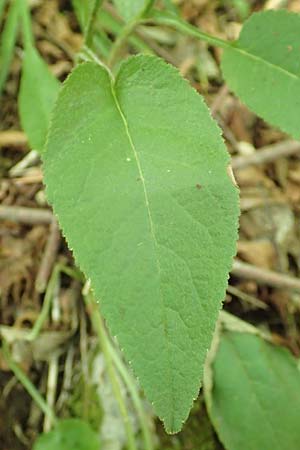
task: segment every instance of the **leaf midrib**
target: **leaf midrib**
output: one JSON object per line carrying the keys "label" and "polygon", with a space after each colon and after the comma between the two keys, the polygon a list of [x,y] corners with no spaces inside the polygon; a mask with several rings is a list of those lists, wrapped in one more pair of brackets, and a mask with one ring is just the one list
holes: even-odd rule
{"label": "leaf midrib", "polygon": [[[159,278],[161,273],[161,267],[158,255],[158,249],[159,245],[156,237],[155,232],[150,205],[144,175],[136,148],[129,130],[129,126],[127,120],[119,102],[115,88],[115,84],[114,80],[110,77],[112,95],[116,105],[118,111],[121,117],[129,143],[134,155],[138,170],[140,179],[142,183],[145,202],[150,228],[151,233],[155,247],[156,262]],[[168,360],[168,369],[172,395],[171,396],[172,416],[171,420],[173,429],[174,421],[174,382],[171,369],[171,355],[168,336],[167,329],[167,320],[165,312],[164,296],[161,291],[161,286],[159,282],[159,289],[160,297],[162,308],[162,313],[164,329],[164,333],[166,338],[166,345]]]}
{"label": "leaf midrib", "polygon": [[231,45],[228,48],[229,51],[232,50],[243,55],[268,66],[272,67],[273,69],[283,73],[288,76],[298,81],[300,80],[300,75],[298,76],[292,72],[282,67],[271,62],[244,49],[237,46]]}

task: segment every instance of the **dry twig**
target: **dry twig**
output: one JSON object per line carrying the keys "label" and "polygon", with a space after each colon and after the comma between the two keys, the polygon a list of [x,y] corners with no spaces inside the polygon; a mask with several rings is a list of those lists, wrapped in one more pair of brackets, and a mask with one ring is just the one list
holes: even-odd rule
{"label": "dry twig", "polygon": [[300,291],[300,280],[291,276],[252,265],[248,264],[236,259],[233,264],[231,272],[234,276],[241,278],[253,280],[259,284],[263,284],[275,287],[292,289]]}
{"label": "dry twig", "polygon": [[226,84],[224,84],[219,90],[216,96],[216,97],[210,107],[210,110],[213,117],[217,114],[225,98],[228,94],[228,88]]}
{"label": "dry twig", "polygon": [[26,145],[27,143],[27,139],[26,134],[22,132],[17,130],[9,130],[5,131],[1,131],[0,134],[0,148],[3,147],[22,147]]}
{"label": "dry twig", "polygon": [[286,157],[292,155],[296,153],[300,153],[300,142],[292,140],[287,140],[272,145],[266,146],[258,150],[253,154],[241,156],[237,156],[232,158],[232,168],[235,170],[244,168],[250,165],[257,165],[266,163],[274,161],[280,158]]}
{"label": "dry twig", "polygon": [[32,150],[24,156],[24,158],[11,168],[9,171],[10,176],[14,177],[22,175],[27,168],[34,165],[38,162],[40,158],[39,154],[36,150]]}
{"label": "dry twig", "polygon": [[26,224],[30,225],[43,224],[50,224],[53,220],[53,215],[51,211],[47,209],[43,209],[24,207],[12,206],[8,206],[2,205],[0,208],[0,220],[4,220]]}

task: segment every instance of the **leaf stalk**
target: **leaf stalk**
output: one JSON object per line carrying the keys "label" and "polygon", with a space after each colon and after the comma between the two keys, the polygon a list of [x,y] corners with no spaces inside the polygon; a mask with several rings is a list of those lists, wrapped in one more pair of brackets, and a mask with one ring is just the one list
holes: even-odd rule
{"label": "leaf stalk", "polygon": [[181,32],[185,33],[187,35],[206,41],[208,44],[222,48],[229,48],[233,46],[232,43],[203,32],[194,26],[190,24],[176,16],[172,14],[165,13],[160,11],[153,11],[152,16],[145,20],[145,23],[154,23],[154,24],[170,26]]}
{"label": "leaf stalk", "polygon": [[87,25],[85,30],[84,37],[84,45],[88,46],[92,44],[91,43],[93,35],[95,20],[96,22],[98,12],[103,3],[103,0],[94,0],[94,5]]}
{"label": "leaf stalk", "polygon": [[111,50],[110,56],[108,60],[108,66],[113,67],[118,55],[122,49],[130,35],[134,30],[139,23],[143,22],[143,19],[151,8],[155,0],[148,0],[145,5],[141,12],[136,16],[131,19],[124,27],[114,43]]}
{"label": "leaf stalk", "polygon": [[22,30],[24,42],[24,45],[25,49],[34,47],[34,42],[35,42],[31,24],[31,20],[30,7],[27,0],[15,0],[18,1],[19,9],[22,22]]}

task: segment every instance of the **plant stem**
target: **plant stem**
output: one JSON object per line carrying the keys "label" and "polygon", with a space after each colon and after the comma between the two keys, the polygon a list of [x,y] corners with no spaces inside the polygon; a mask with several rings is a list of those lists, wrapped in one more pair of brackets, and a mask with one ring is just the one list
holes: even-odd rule
{"label": "plant stem", "polygon": [[197,28],[174,15],[158,11],[154,11],[151,17],[143,19],[145,12],[144,10],[142,13],[127,23],[114,43],[112,47],[110,57],[107,64],[112,68],[119,53],[126,41],[128,37],[139,23],[153,23],[161,25],[165,25],[173,27],[179,31],[186,34],[208,42],[211,45],[223,48],[232,48],[232,43],[203,32]]}
{"label": "plant stem", "polygon": [[[118,20],[111,14],[110,10],[103,9],[99,18],[99,23],[106,32],[110,32],[116,35],[120,34],[122,29],[123,29],[125,25]],[[150,54],[154,54],[153,50],[150,47],[147,43],[137,35],[133,34],[133,35],[129,37],[128,41],[137,51]]]}
{"label": "plant stem", "polygon": [[46,402],[44,398],[41,395],[36,388],[23,371],[13,360],[10,354],[7,343],[3,339],[2,353],[9,367],[19,381],[27,391],[32,398],[40,408],[46,416],[50,419],[52,423],[56,423],[57,419],[54,412]]}
{"label": "plant stem", "polygon": [[35,322],[33,327],[27,337],[27,341],[32,341],[36,339],[41,329],[49,314],[50,309],[53,297],[53,294],[58,281],[59,273],[59,268],[57,264],[53,270],[50,278],[44,298],[43,305],[40,314]]}
{"label": "plant stem", "polygon": [[108,66],[113,67],[118,55],[130,34],[131,34],[139,23],[143,22],[143,19],[151,8],[155,0],[147,0],[143,9],[125,25],[121,32],[115,41],[112,47],[110,56],[108,60]]}
{"label": "plant stem", "polygon": [[62,273],[63,273],[71,278],[80,282],[83,283],[85,279],[83,275],[80,271],[79,269],[73,268],[70,267],[60,263],[57,264],[58,270]]}
{"label": "plant stem", "polygon": [[103,0],[94,0],[94,5],[84,34],[84,45],[88,46],[91,45],[92,38],[94,25],[96,20],[98,11],[101,6],[102,6]]}
{"label": "plant stem", "polygon": [[137,450],[134,434],[132,426],[120,388],[119,382],[116,375],[112,360],[108,339],[106,333],[104,324],[99,310],[99,306],[96,302],[91,292],[83,294],[84,299],[94,330],[98,337],[104,356],[107,366],[108,373],[110,378],[115,397],[118,403],[121,415],[122,415],[127,436],[128,442],[128,450]]}
{"label": "plant stem", "polygon": [[143,407],[138,393],[136,387],[135,382],[133,381],[131,376],[124,364],[121,358],[111,342],[107,336],[108,345],[112,359],[124,382],[127,387],[130,394],[132,398],[133,403],[136,409],[140,422],[145,444],[145,450],[152,450],[154,449],[152,440],[146,420]]}
{"label": "plant stem", "polygon": [[161,25],[165,25],[170,26],[190,36],[192,36],[205,41],[211,45],[223,48],[232,48],[232,43],[216,37],[201,31],[198,28],[171,14],[165,13],[158,11],[154,11],[153,15],[150,18],[145,20],[145,23],[150,22]]}
{"label": "plant stem", "polygon": [[22,22],[22,30],[25,48],[30,48],[34,46],[34,37],[31,24],[31,20],[30,9],[29,5],[28,0],[14,0],[19,2],[19,9]]}
{"label": "plant stem", "polygon": [[60,273],[64,273],[71,278],[75,279],[81,282],[84,280],[80,273],[72,268],[65,266],[59,263],[57,263],[54,268],[51,275],[44,298],[43,305],[40,313],[32,328],[27,337],[26,340],[31,341],[35,340],[41,331],[42,327],[48,316],[53,298],[53,296],[58,280]]}
{"label": "plant stem", "polygon": [[122,30],[113,44],[111,50],[110,56],[108,60],[108,65],[112,68],[116,60],[118,55],[125,44],[129,36],[134,30],[140,21],[140,16],[139,16],[135,18],[134,18],[126,24]]}

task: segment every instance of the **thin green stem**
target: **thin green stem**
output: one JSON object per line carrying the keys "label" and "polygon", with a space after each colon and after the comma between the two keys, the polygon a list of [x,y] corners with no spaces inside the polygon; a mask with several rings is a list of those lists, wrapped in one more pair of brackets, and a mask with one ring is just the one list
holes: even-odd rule
{"label": "thin green stem", "polygon": [[57,263],[54,268],[51,275],[44,298],[42,309],[33,327],[27,336],[26,340],[31,341],[35,340],[38,336],[49,314],[54,294],[55,288],[56,288],[60,273],[64,273],[71,278],[76,279],[81,282],[84,280],[82,275],[78,271],[64,265]]}
{"label": "thin green stem", "polygon": [[96,54],[102,55],[106,61],[109,56],[110,51],[112,42],[111,41],[108,37],[104,30],[98,29],[97,29],[94,34],[93,39],[93,49]]}
{"label": "thin green stem", "polygon": [[7,343],[3,340],[2,354],[8,365],[10,369],[32,398],[40,408],[43,412],[51,421],[54,425],[57,420],[54,412],[47,403],[27,376],[23,371],[13,360],[10,354]]}
{"label": "thin green stem", "polygon": [[88,46],[91,45],[93,35],[94,27],[95,22],[97,18],[98,11],[102,5],[103,1],[104,0],[94,0],[94,5],[91,13],[89,19],[88,23],[85,30],[84,37],[84,45]]}
{"label": "thin green stem", "polygon": [[71,278],[72,278],[82,283],[83,283],[85,279],[83,274],[78,269],[70,267],[60,263],[57,264],[58,270],[62,273],[63,273]]}
{"label": "thin green stem", "polygon": [[156,0],[147,0],[147,1],[142,12],[142,16],[145,16],[147,14],[154,4]]}
{"label": "thin green stem", "polygon": [[[122,23],[114,17],[112,15],[109,11],[103,9],[99,17],[99,25],[107,32],[112,33],[116,35],[120,34],[122,29],[124,28],[124,24]],[[145,53],[154,54],[153,50],[141,38],[135,34],[134,34],[128,38],[128,41],[137,51]]]}
{"label": "thin green stem", "polygon": [[145,450],[153,450],[154,448],[153,443],[149,429],[141,400],[136,387],[135,383],[119,355],[107,336],[108,344],[109,348],[112,359],[128,390],[131,396],[132,400],[137,412],[140,422],[145,444]]}
{"label": "thin green stem", "polygon": [[228,48],[232,47],[232,43],[216,37],[209,34],[201,31],[197,28],[195,26],[191,25],[178,17],[174,15],[158,11],[154,11],[151,17],[143,22],[147,23],[148,22],[160,25],[165,25],[170,26],[183,33],[187,35],[192,36],[205,41],[211,45],[223,48]]}
{"label": "thin green stem", "polygon": [[32,341],[36,339],[40,332],[44,323],[48,317],[53,297],[54,292],[57,285],[58,280],[60,271],[58,266],[55,266],[49,281],[45,295],[42,308],[40,314],[35,322],[33,327],[27,337],[27,341]]}
{"label": "thin green stem", "polygon": [[26,48],[30,48],[34,46],[34,37],[31,24],[31,17],[29,3],[27,0],[15,0],[19,2],[19,8],[22,24],[22,30],[24,43],[24,47]]}
{"label": "thin green stem", "polygon": [[99,309],[99,307],[90,291],[83,296],[94,330],[98,337],[104,356],[113,391],[116,399],[118,403],[121,415],[122,415],[126,432],[128,441],[128,450],[137,450],[134,433],[130,419],[121,391],[118,379],[117,378],[112,360],[107,336],[102,318]]}
{"label": "thin green stem", "polygon": [[137,25],[143,23],[151,23],[170,26],[187,35],[192,36],[205,41],[211,45],[223,48],[232,48],[232,43],[203,32],[173,14],[166,13],[159,11],[153,11],[150,18],[144,18],[145,14],[145,10],[141,14],[129,22],[123,29],[113,45],[108,63],[111,68],[114,64],[118,55],[130,34],[131,34]]}
{"label": "thin green stem", "polygon": [[111,68],[114,65],[118,56],[126,42],[128,38],[134,30],[140,21],[140,16],[138,16],[127,23],[121,31],[114,43],[113,43],[108,61],[108,64]]}
{"label": "thin green stem", "polygon": [[119,53],[125,44],[127,40],[130,35],[134,30],[138,24],[142,22],[153,5],[155,0],[148,0],[145,4],[144,8],[134,17],[126,24],[112,46],[111,53],[108,62],[109,67],[113,67]]}

